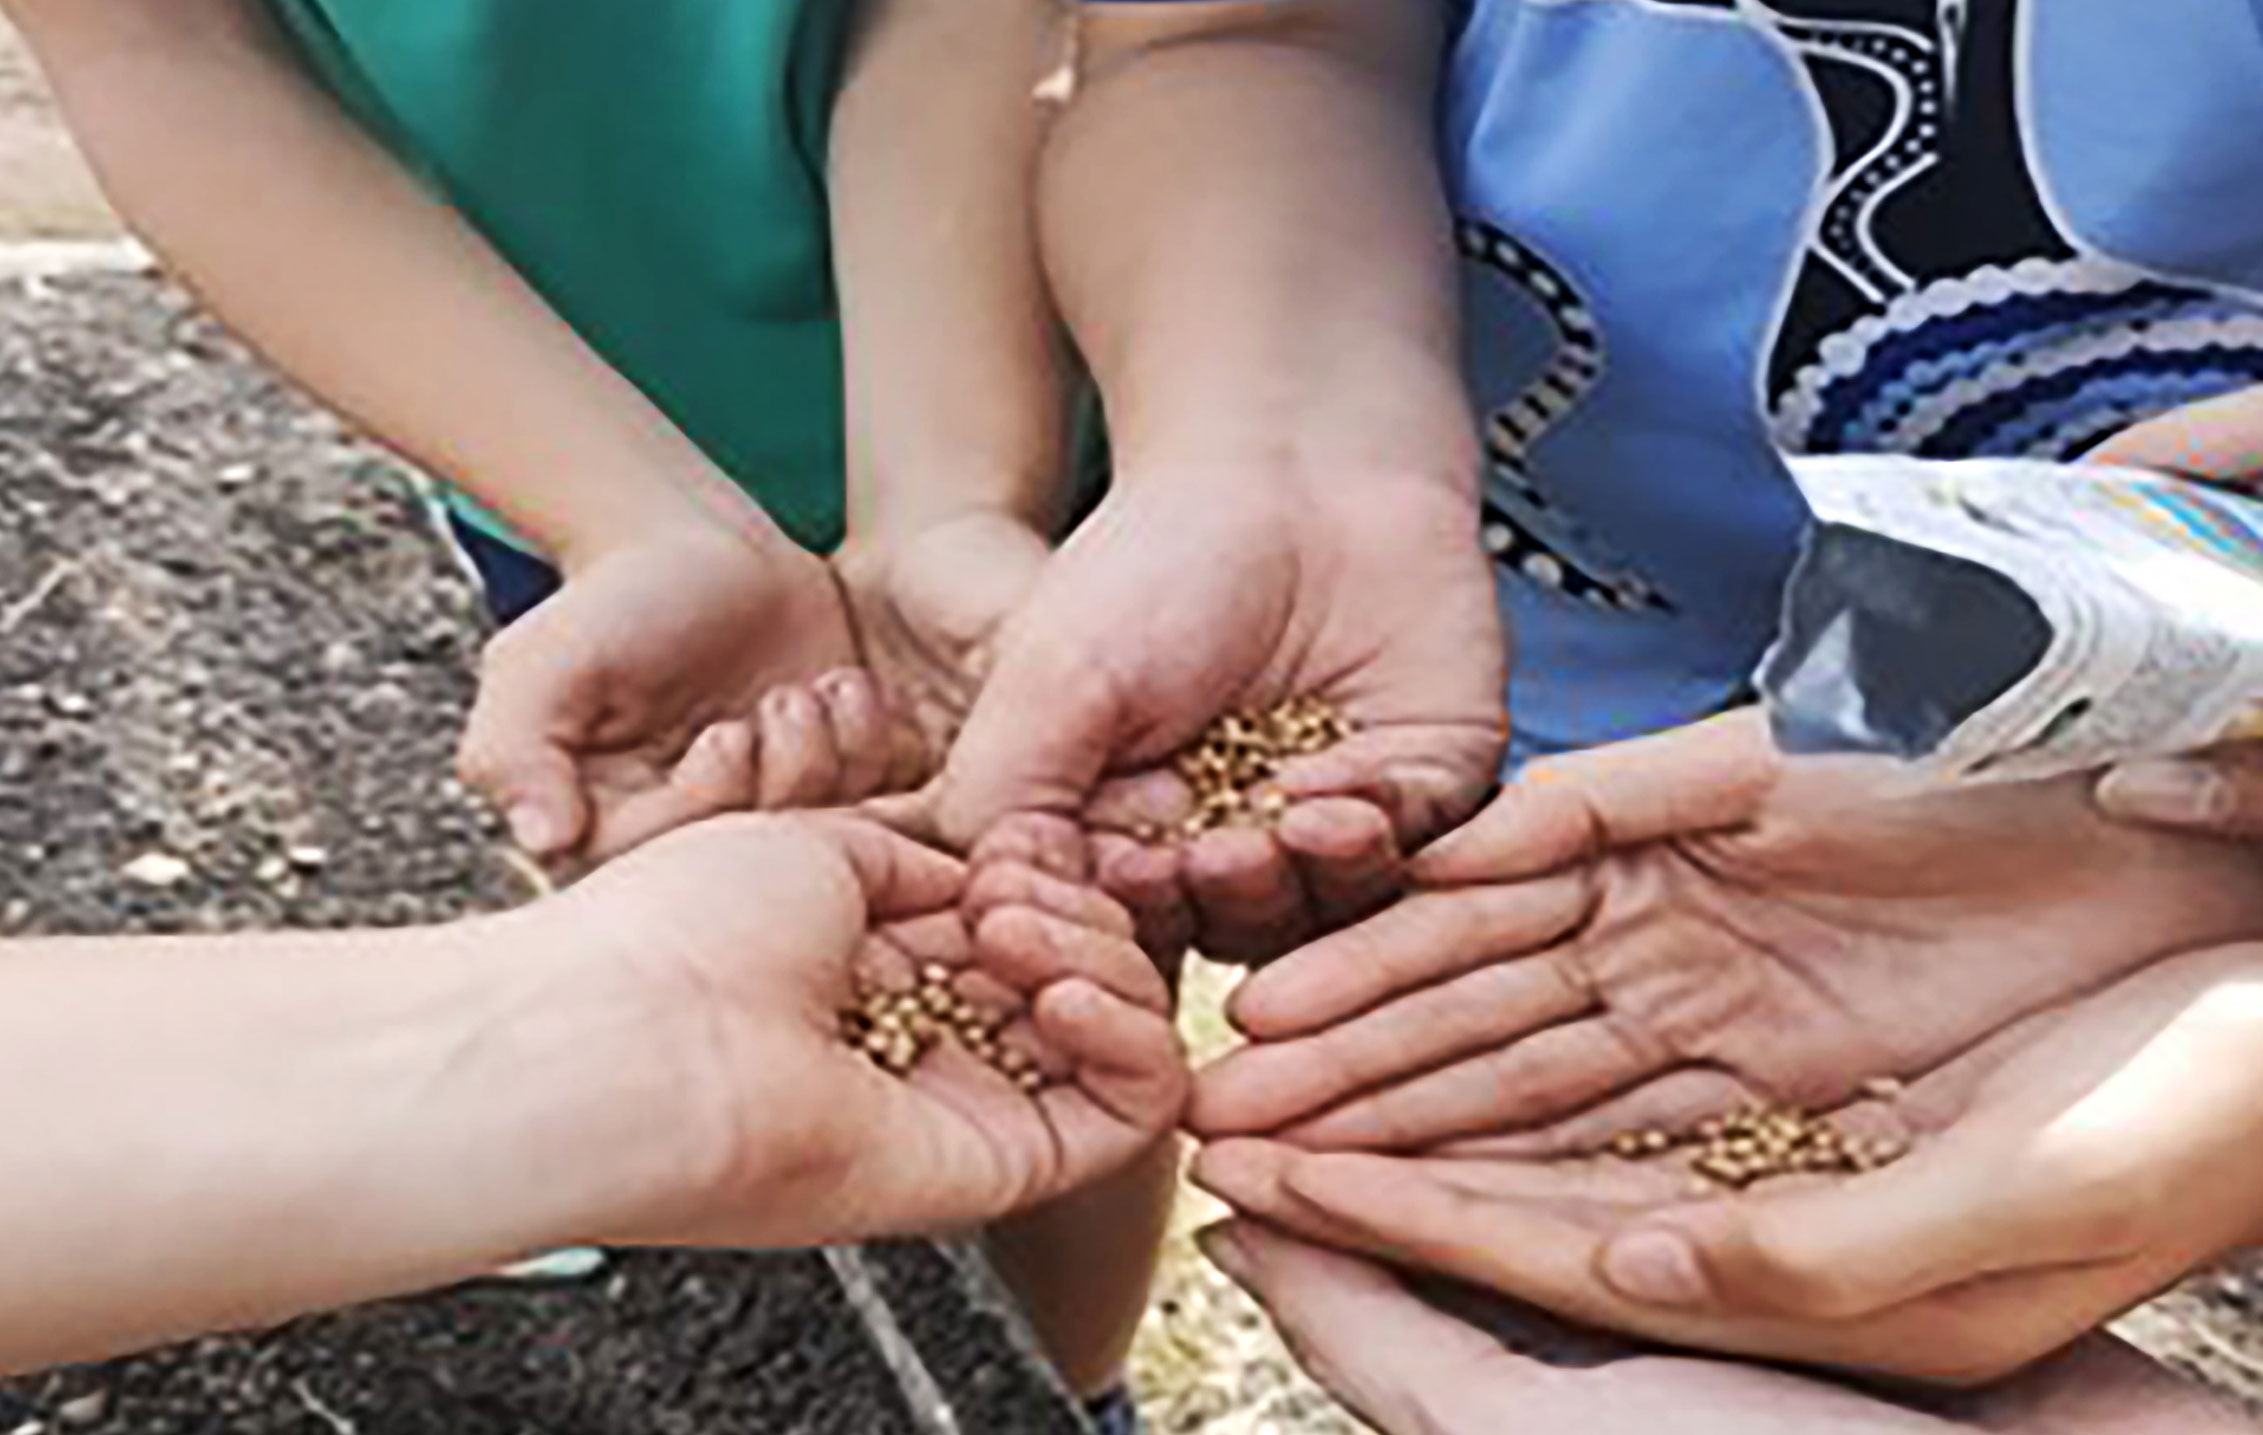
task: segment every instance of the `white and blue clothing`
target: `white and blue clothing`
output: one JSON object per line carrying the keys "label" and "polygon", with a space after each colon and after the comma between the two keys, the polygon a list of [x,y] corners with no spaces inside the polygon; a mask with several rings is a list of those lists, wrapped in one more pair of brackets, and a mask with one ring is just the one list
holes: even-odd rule
{"label": "white and blue clothing", "polygon": [[1470,379],[1489,455],[1485,533],[1520,654],[1511,700],[1523,754],[1586,746],[1698,718],[1736,700],[1776,624],[1779,589],[1806,516],[1780,455],[1848,451],[2070,457],[2137,419],[2263,380],[2263,0],[1466,0],[1458,9],[1441,117],[1444,162],[1463,252]]}

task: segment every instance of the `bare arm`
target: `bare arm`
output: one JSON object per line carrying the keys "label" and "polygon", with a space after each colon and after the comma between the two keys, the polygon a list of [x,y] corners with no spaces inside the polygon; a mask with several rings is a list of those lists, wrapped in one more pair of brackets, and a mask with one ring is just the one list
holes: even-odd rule
{"label": "bare arm", "polygon": [[0,1300],[0,1369],[21,1370],[459,1279],[549,1244],[631,1226],[678,1172],[666,1147],[681,1136],[652,1113],[675,1109],[677,1066],[654,1057],[681,1034],[649,1030],[653,1008],[582,955],[587,944],[530,913],[443,929],[371,934],[40,941],[7,944],[0,964],[0,1120],[16,1173],[0,1192],[0,1260],[11,1274]]}
{"label": "bare arm", "polygon": [[1432,0],[1206,0],[1182,4],[1086,4],[1081,89],[1049,148],[1042,189],[1046,252],[1062,306],[1106,393],[1121,469],[1132,477],[1162,467],[1266,466],[1325,471],[1331,483],[1373,473],[1470,481],[1471,439],[1458,362],[1448,231],[1431,131],[1443,26]]}
{"label": "bare arm", "polygon": [[604,364],[454,211],[427,194],[310,82],[257,0],[0,0],[47,68],[72,127],[120,212],[221,315],[292,376],[424,466],[479,498],[562,563],[575,567],[591,549],[673,526],[726,522],[762,547],[787,555],[792,545],[630,384]]}
{"label": "bare arm", "polygon": [[1063,467],[1064,400],[1060,333],[1038,260],[1033,206],[1036,160],[1054,110],[1036,92],[1063,49],[1065,27],[1057,0],[875,0],[863,18],[849,74],[835,111],[831,163],[832,199],[847,355],[852,528],[861,538],[901,534],[971,508],[999,509],[1043,531],[1054,518]]}

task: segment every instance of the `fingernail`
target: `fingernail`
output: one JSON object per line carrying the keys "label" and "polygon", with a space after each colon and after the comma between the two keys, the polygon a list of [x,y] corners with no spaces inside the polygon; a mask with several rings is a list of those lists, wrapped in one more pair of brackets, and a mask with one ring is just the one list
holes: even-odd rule
{"label": "fingernail", "polygon": [[2100,786],[2100,798],[2108,807],[2125,815],[2151,821],[2183,825],[2212,824],[2228,816],[2230,790],[2219,774],[2204,764],[2174,761],[2150,761],[2130,764],[2112,771]]}
{"label": "fingernail", "polygon": [[1601,1267],[1605,1280],[1626,1297],[1647,1304],[1672,1307],[1690,1307],[1704,1304],[1710,1297],[1709,1285],[1691,1242],[1680,1235],[1664,1231],[1642,1231],[1612,1241],[1603,1251]]}
{"label": "fingernail", "polygon": [[1197,1233],[1197,1243],[1207,1259],[1230,1278],[1239,1282],[1249,1269],[1250,1260],[1237,1235],[1227,1226],[1220,1225],[1207,1228]]}
{"label": "fingernail", "polygon": [[563,835],[557,822],[548,811],[536,803],[526,802],[511,807],[506,815],[506,821],[515,842],[530,853],[545,854],[563,844]]}

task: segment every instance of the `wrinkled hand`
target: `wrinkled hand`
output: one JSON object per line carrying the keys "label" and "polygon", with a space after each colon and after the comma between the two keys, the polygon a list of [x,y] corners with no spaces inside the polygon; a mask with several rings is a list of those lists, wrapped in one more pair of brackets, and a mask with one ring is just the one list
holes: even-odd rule
{"label": "wrinkled hand", "polygon": [[[654,841],[547,904],[542,919],[563,922],[612,953],[628,990],[617,1008],[672,1038],[656,1043],[680,1062],[681,1111],[694,1178],[632,1230],[599,1233],[616,1242],[749,1246],[811,1245],[981,1223],[1043,1202],[1093,1180],[1149,1149],[1177,1121],[1187,1082],[1162,980],[1129,937],[1130,918],[1098,892],[1058,881],[1013,882],[1011,857],[994,858],[993,897],[971,923],[962,913],[969,873],[958,861],[846,815],[788,818],[739,815],[711,820]],[[862,983],[907,987],[931,963],[950,968],[960,995],[1009,1019],[1000,1038],[1033,1058],[1053,1083],[1033,1096],[953,1044],[936,1048],[908,1079],[886,1074],[841,1039],[840,1018]]]}
{"label": "wrinkled hand", "polygon": [[[2231,1409],[2107,1337],[2094,1339],[2012,1382],[1971,1394],[1888,1396],[1778,1369],[1628,1349],[1596,1350],[1603,1342],[1518,1314],[1516,1333],[1499,1338],[1420,1299],[1385,1270],[1360,1258],[1304,1243],[1251,1222],[1238,1222],[1208,1234],[1204,1244],[1216,1262],[1264,1304],[1301,1362],[1327,1389],[1385,1435],[1509,1435],[1515,1431],[1623,1435],[1933,1435],[1983,1428],[2006,1435],[2230,1435],[2251,1428]],[[1585,1349],[1576,1364],[1554,1361],[1549,1350],[1570,1339]]]}
{"label": "wrinkled hand", "polygon": [[1013,812],[1081,813],[1125,831],[1174,821],[1191,807],[1183,783],[1163,770],[1102,796],[1103,778],[1157,768],[1225,711],[1311,694],[1329,699],[1361,725],[1354,740],[1290,769],[1281,785],[1296,802],[1276,831],[1219,830],[1181,848],[1145,847],[1122,836],[1102,848],[1103,879],[1135,908],[1149,942],[1160,949],[1192,938],[1213,956],[1266,957],[1394,891],[1399,845],[1422,840],[1467,815],[1491,786],[1503,743],[1501,630],[1469,500],[1443,484],[1313,492],[1246,474],[1129,475],[1062,548],[999,639],[996,664],[950,754],[934,798],[942,835],[961,847]]}
{"label": "wrinkled hand", "polygon": [[1203,1076],[1193,1114],[1209,1135],[1273,1133],[1308,1147],[1417,1149],[1456,1139],[1516,1132],[1537,1150],[1601,1129],[1684,1124],[1752,1099],[1826,1109],[1847,1100],[1866,1079],[1914,1075],[2017,1019],[2171,953],[2263,932],[2258,857],[2243,846],[2119,826],[2095,811],[2082,781],[1877,795],[1835,773],[1780,765],[1755,714],[1740,716],[1539,766],[1511,787],[1482,817],[1420,857],[1414,873],[1427,890],[1256,975],[1236,993],[1230,1015],[1256,1042]]}
{"label": "wrinkled hand", "polygon": [[1901,1162],[1850,1179],[1791,1178],[1765,1182],[1738,1196],[1696,1196],[1680,1160],[1568,1155],[1548,1161],[1472,1148],[1455,1157],[1316,1155],[1268,1142],[1223,1143],[1205,1153],[1197,1177],[1237,1207],[1300,1232],[1449,1273],[1580,1321],[1690,1347],[1965,1384],[1996,1379],[2068,1343],[2208,1261],[2263,1234],[2263,946],[2245,945],[2174,958],[2013,1027],[1968,1055],[1950,1059],[1894,1097],[1869,1099],[1839,1114],[1841,1129],[1910,1143]]}
{"label": "wrinkled hand", "polygon": [[573,573],[558,593],[491,641],[459,755],[461,775],[504,813],[516,840],[538,857],[602,861],[677,826],[727,810],[805,806],[854,799],[804,755],[843,727],[842,746],[867,751],[885,724],[869,679],[848,671],[805,685],[857,659],[838,589],[820,561],[802,554],[765,555],[721,525],[614,550]]}

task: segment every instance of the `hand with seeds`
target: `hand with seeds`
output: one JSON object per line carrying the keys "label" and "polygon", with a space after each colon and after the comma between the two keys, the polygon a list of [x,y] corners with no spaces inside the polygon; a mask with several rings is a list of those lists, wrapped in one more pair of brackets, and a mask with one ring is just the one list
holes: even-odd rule
{"label": "hand with seeds", "polygon": [[2095,811],[2083,781],[1884,797],[1839,775],[1782,769],[1755,715],[1744,716],[1534,767],[1477,820],[1415,860],[1416,895],[1257,974],[1235,994],[1229,1013],[1255,1042],[1202,1076],[1192,1118],[1204,1135],[1271,1134],[1317,1149],[1422,1149],[1457,1138],[1546,1130],[1569,1118],[1582,1130],[1681,1126],[1751,1101],[1828,1111],[1850,1099],[1866,1078],[1917,1074],[2017,1019],[2175,952],[2263,932],[2263,858],[2246,846],[2120,826]]}
{"label": "hand with seeds", "polygon": [[1205,1251],[1266,1307],[1301,1363],[1333,1394],[1383,1435],[1508,1435],[1512,1432],[1647,1435],[1950,1435],[1980,1429],[2004,1435],[2235,1435],[2253,1429],[2235,1408],[2108,1337],[2096,1337],[2016,1379],[1973,1392],[1884,1392],[1788,1370],[1646,1350],[1563,1327],[1528,1309],[1416,1287],[1360,1257],[1310,1244],[1247,1220],[1205,1232]]}
{"label": "hand with seeds", "polygon": [[[1080,815],[1115,834],[1098,845],[1102,880],[1140,916],[1143,938],[1159,949],[1194,941],[1213,957],[1261,959],[1374,907],[1397,889],[1399,850],[1442,831],[1472,811],[1493,782],[1504,740],[1502,632],[1467,490],[1452,482],[1414,477],[1379,488],[1260,473],[1131,471],[1063,547],[1000,636],[996,661],[932,795],[940,833],[962,849],[1015,812]],[[1220,825],[1183,840],[1158,841],[1200,814],[1174,758],[1228,712],[1262,714],[1291,699],[1318,699],[1357,729],[1331,750],[1281,764],[1273,782],[1286,800],[1273,824]]]}
{"label": "hand with seeds", "polygon": [[839,591],[820,560],[792,549],[766,554],[718,519],[707,526],[606,551],[568,569],[563,589],[490,641],[459,754],[460,774],[504,813],[515,838],[537,858],[601,862],[673,828],[725,811],[835,805],[917,776],[895,761],[879,687],[854,669],[858,653]]}
{"label": "hand with seeds", "polygon": [[1090,1182],[1151,1148],[1177,1121],[1187,1080],[1159,975],[1129,937],[1130,919],[1095,894],[1059,899],[1043,888],[965,919],[966,868],[870,823],[839,816],[794,819],[739,816],[699,824],[642,847],[556,899],[558,913],[605,939],[633,989],[621,1009],[674,1031],[679,1120],[693,1146],[685,1166],[700,1178],[624,1230],[589,1233],[602,1240],[731,1245],[799,1245],[978,1224],[1025,1209]]}
{"label": "hand with seeds", "polygon": [[2202,1265],[2263,1235],[2263,947],[2249,944],[2172,957],[2090,995],[2072,995],[1897,1089],[1884,1087],[1835,1114],[1834,1127],[1909,1154],[1869,1172],[1764,1176],[1737,1194],[1692,1185],[1684,1153],[1620,1152],[1603,1127],[1471,1142],[1416,1157],[1313,1153],[1266,1141],[1222,1142],[1202,1154],[1196,1179],[1245,1212],[1310,1237],[1456,1276],[1578,1321],[1682,1346],[1966,1385],[1995,1380],[2063,1346]]}

